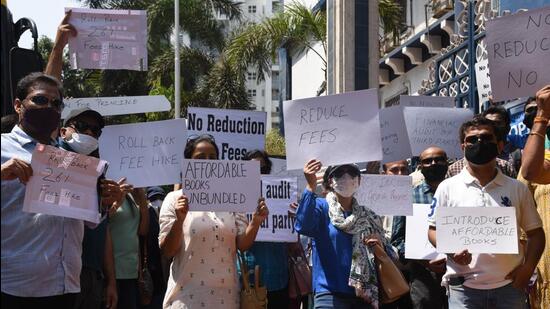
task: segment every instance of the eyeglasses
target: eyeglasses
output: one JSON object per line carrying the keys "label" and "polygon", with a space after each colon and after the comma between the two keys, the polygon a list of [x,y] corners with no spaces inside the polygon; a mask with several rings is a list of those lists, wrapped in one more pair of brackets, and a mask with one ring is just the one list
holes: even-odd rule
{"label": "eyeglasses", "polygon": [[73,126],[76,131],[80,132],[84,132],[88,130],[93,133],[96,137],[100,137],[102,133],[102,128],[99,126],[95,126],[90,124],[83,121],[75,121],[70,124],[70,126]]}
{"label": "eyeglasses", "polygon": [[64,108],[64,104],[62,100],[56,98],[51,100],[47,97],[42,95],[38,95],[27,99],[40,106],[43,106],[48,104],[53,107],[58,109],[62,109]]}
{"label": "eyeglasses", "polygon": [[199,139],[206,139],[210,140],[215,143],[215,139],[212,135],[208,134],[200,134],[202,135],[195,134],[191,134],[193,135],[189,135],[187,139],[187,142],[192,141]]}
{"label": "eyeglasses", "polygon": [[439,156],[437,157],[425,158],[421,160],[421,164],[425,165],[429,165],[433,163],[438,164],[442,164],[447,162],[447,158],[444,156]]}
{"label": "eyeglasses", "polygon": [[496,138],[494,135],[490,134],[481,134],[479,135],[475,135],[469,136],[465,138],[464,142],[468,144],[475,144],[483,142],[490,142],[495,140]]}

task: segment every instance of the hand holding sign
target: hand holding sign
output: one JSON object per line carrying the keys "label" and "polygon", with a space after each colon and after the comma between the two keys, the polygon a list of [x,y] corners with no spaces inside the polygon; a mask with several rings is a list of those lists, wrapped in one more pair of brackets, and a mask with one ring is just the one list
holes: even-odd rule
{"label": "hand holding sign", "polygon": [[548,85],[536,92],[536,99],[538,111],[539,116],[546,118],[550,118],[550,84]]}
{"label": "hand holding sign", "polygon": [[176,218],[177,218],[177,222],[182,223],[183,223],[189,210],[188,197],[184,194],[182,194],[182,195],[178,197],[175,208]]}
{"label": "hand holding sign", "polygon": [[76,37],[77,35],[77,31],[75,27],[71,24],[70,25],[69,20],[71,16],[72,10],[68,10],[65,15],[60,25],[58,26],[54,45],[59,47],[62,48],[67,45],[70,37]]}
{"label": "hand holding sign", "polygon": [[258,206],[255,213],[254,212],[253,218],[252,220],[255,225],[259,225],[268,217],[269,213],[269,211],[264,198],[260,198],[258,201]]}
{"label": "hand holding sign", "polygon": [[449,254],[448,256],[451,260],[457,264],[462,265],[467,265],[472,262],[472,257],[471,253],[469,253],[468,249],[465,249],[461,251],[453,254]]}
{"label": "hand holding sign", "polygon": [[319,160],[315,159],[310,159],[312,160],[308,161],[304,167],[304,175],[307,181],[307,189],[312,192],[316,192],[315,191],[317,185],[317,181],[316,174],[321,168],[322,164]]}
{"label": "hand holding sign", "polygon": [[33,175],[33,171],[30,164],[24,161],[17,158],[12,158],[7,161],[1,165],[1,181],[19,179],[20,182],[24,184],[28,182],[29,178]]}

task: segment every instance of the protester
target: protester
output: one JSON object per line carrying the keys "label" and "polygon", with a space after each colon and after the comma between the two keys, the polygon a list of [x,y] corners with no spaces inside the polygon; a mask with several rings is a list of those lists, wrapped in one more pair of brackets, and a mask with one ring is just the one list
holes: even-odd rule
{"label": "protester", "polygon": [[298,233],[311,237],[313,241],[313,272],[314,308],[379,308],[377,277],[371,245],[383,245],[389,255],[396,258],[395,254],[384,237],[381,218],[368,208],[359,205],[353,195],[360,185],[360,172],[357,166],[348,164],[326,168],[323,180],[323,186],[329,191],[325,198],[320,198],[315,194],[316,182],[316,174],[321,168],[321,162],[315,159],[306,163],[304,169],[307,185],[296,213],[295,227]]}
{"label": "protester", "polygon": [[55,141],[51,139],[52,132],[57,129],[63,108],[62,87],[58,80],[43,73],[36,72],[28,75],[19,81],[14,102],[14,108],[19,117],[19,124],[9,133],[1,135],[1,189],[2,262],[1,273],[2,308],[72,308],[76,295],[80,290],[80,280],[83,228],[83,221],[79,220],[43,214],[22,212],[26,184],[34,172],[30,165],[32,154],[37,144],[56,145]]}
{"label": "protester", "polygon": [[121,308],[135,309],[138,305],[138,287],[140,252],[139,237],[147,236],[149,221],[149,215],[146,194],[144,188],[134,188],[130,185],[125,183],[124,178],[119,181],[120,188],[126,194],[122,194],[121,199],[114,202],[109,211],[109,228],[112,239],[115,262],[116,281],[118,296],[118,303],[117,308]]}
{"label": "protester", "polygon": [[[249,250],[245,252],[244,256],[249,270],[254,270],[256,265],[260,265],[261,277],[260,282],[267,288],[268,308],[287,308],[289,305],[289,297],[288,284],[289,280],[288,255],[288,247],[286,243],[268,242],[262,242],[256,241]],[[256,160],[260,162],[260,169],[262,175],[270,174],[272,163],[265,151],[259,150],[252,150],[245,154],[244,160]],[[253,279],[249,282],[255,282]]]}
{"label": "protester", "polygon": [[[405,160],[400,160],[398,161],[390,162],[382,164],[382,168],[383,170],[382,174],[391,175],[409,175],[409,171],[408,162]],[[391,237],[392,233],[393,222],[394,216],[382,216],[383,223],[382,225],[385,231],[385,237],[389,239]]]}
{"label": "protester", "polygon": [[[394,218],[393,233],[391,239],[392,245],[397,248],[400,258],[407,266],[409,276],[410,288],[410,294],[413,308],[417,309],[421,308],[429,309],[448,308],[447,298],[444,290],[441,286],[441,278],[445,271],[445,259],[425,260],[413,260],[405,259],[405,242],[406,220],[405,216],[398,216]],[[440,183],[444,180],[448,167],[448,161],[447,156],[444,150],[438,147],[429,147],[420,154],[420,162],[419,166],[420,170],[424,176],[424,180],[418,185],[413,188],[413,203],[424,204],[431,204],[435,192]]]}
{"label": "protester", "polygon": [[10,133],[13,128],[18,124],[19,117],[18,114],[11,114],[9,115],[3,116],[1,119],[1,133]]}
{"label": "protester", "polygon": [[[101,221],[99,225],[93,229],[85,226],[82,247],[82,270],[80,276],[81,291],[75,302],[75,309],[81,308],[100,309],[105,294],[106,308],[115,308],[117,301],[117,294],[112,241],[108,226],[108,219]],[[100,114],[88,108],[73,109],[66,118],[60,132],[60,147],[66,150],[75,152],[85,155],[91,155],[99,158],[98,147],[98,139],[104,126],[104,119]],[[117,183],[111,180],[102,179],[100,183],[101,203],[103,207],[109,207],[117,200],[121,198],[123,193]]]}
{"label": "protester", "polygon": [[[524,151],[525,157],[519,174],[518,179],[528,186],[534,197],[538,212],[543,222],[543,227],[547,234],[550,229],[550,146],[543,147],[545,131],[546,138],[550,140],[550,128],[548,120],[550,117],[550,85],[537,92],[537,106],[535,106],[534,113],[538,118],[532,117],[530,124],[531,133]],[[550,308],[550,247],[546,246],[541,259],[537,267],[538,274],[535,288],[530,294],[530,304],[532,309],[545,308]],[[527,177],[531,178],[533,181],[526,180]]]}
{"label": "protester", "polygon": [[448,254],[447,270],[443,278],[443,284],[449,287],[449,308],[526,308],[526,296],[525,289],[544,249],[545,237],[540,218],[535,208],[533,199],[525,185],[514,179],[505,176],[496,166],[496,158],[499,152],[504,146],[504,142],[497,140],[497,129],[493,121],[476,116],[473,120],[465,122],[460,129],[460,138],[466,161],[466,168],[456,176],[443,181],[438,187],[434,195],[431,212],[429,218],[430,228],[428,233],[431,243],[435,246],[437,241],[436,226],[436,212],[443,207],[515,207],[518,227],[527,235],[526,247],[518,240],[520,247],[518,254],[471,254],[467,248],[454,254]]}
{"label": "protester", "polygon": [[[236,259],[237,249],[243,251],[247,250],[252,246],[260,225],[268,215],[268,210],[263,199],[259,199],[257,209],[252,218],[251,222],[247,224],[246,215],[224,212],[189,211],[188,198],[182,190],[168,193],[163,203],[160,214],[160,225],[159,244],[164,255],[174,258],[171,266],[167,292],[164,299],[164,308],[239,308],[239,288],[236,269]],[[219,152],[214,140],[210,135],[202,135],[188,140],[184,153],[185,159],[218,159]]]}
{"label": "protester", "polygon": [[513,167],[515,172],[519,171],[521,164],[521,149],[520,149],[510,142],[508,138],[510,130],[510,125],[511,121],[509,113],[503,106],[491,106],[482,113],[482,116],[495,122],[497,128],[499,133],[497,136],[499,141],[504,141],[504,146],[503,150],[499,153],[498,158],[508,161]]}

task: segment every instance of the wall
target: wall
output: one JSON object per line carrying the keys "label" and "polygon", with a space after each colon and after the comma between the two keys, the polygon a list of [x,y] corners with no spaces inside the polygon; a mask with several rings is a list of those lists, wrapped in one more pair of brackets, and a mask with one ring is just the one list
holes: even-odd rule
{"label": "wall", "polygon": [[[299,55],[293,54],[292,57],[292,99],[298,99],[312,97],[316,96],[318,90],[325,78],[325,74],[322,69],[323,67],[323,63],[319,56],[311,51],[306,54],[305,52]],[[319,54],[323,55],[324,51],[320,43],[316,44],[314,48]]]}
{"label": "wall", "polygon": [[389,84],[381,88],[379,93],[381,105],[384,106],[384,102],[405,90],[405,89],[409,88],[409,95],[416,94],[420,87],[423,79],[428,79],[429,75],[428,65],[431,61],[431,58],[406,73],[395,79]]}

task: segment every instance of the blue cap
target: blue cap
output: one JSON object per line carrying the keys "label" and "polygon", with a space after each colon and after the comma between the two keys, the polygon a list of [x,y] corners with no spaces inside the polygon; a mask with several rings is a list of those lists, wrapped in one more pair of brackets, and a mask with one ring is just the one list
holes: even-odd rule
{"label": "blue cap", "polygon": [[150,200],[154,197],[156,196],[162,199],[166,196],[165,192],[164,191],[161,187],[155,186],[151,187],[148,187],[147,190],[147,198]]}

